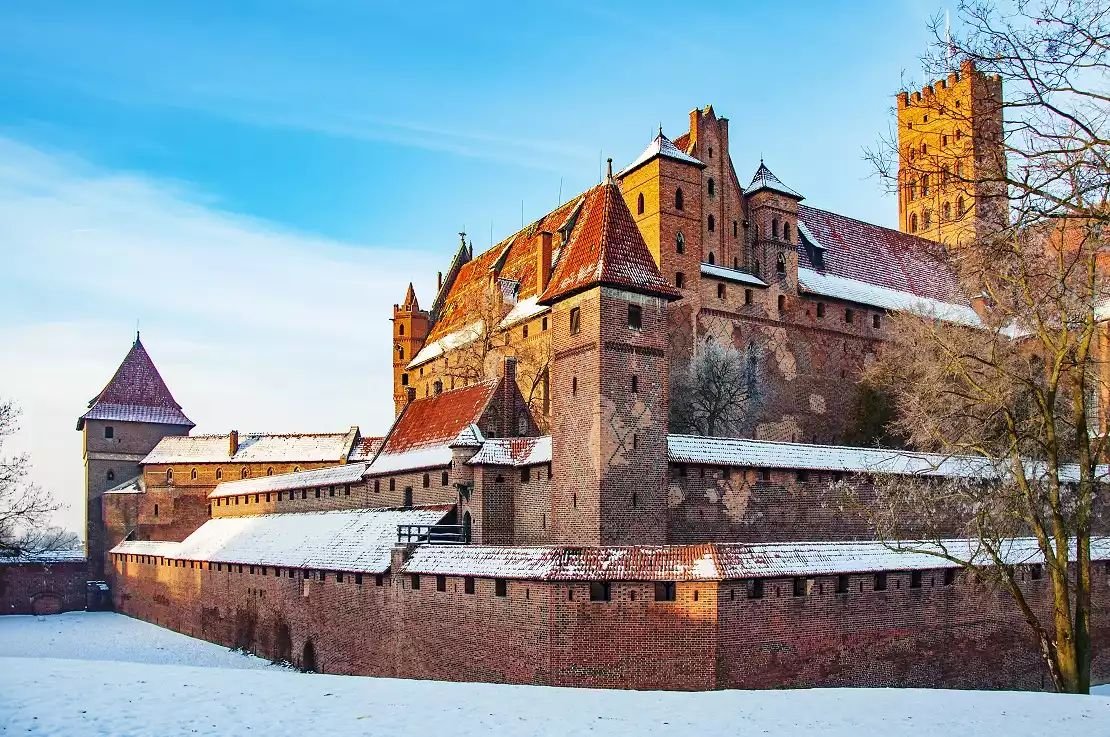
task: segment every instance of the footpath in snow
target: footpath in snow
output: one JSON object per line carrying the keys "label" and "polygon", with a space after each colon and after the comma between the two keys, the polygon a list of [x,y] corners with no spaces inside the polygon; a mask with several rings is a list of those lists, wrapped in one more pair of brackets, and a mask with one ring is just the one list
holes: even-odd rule
{"label": "footpath in snow", "polygon": [[1022,737],[1061,732],[1082,735],[1110,735],[1110,698],[1025,693],[872,689],[821,689],[786,691],[729,691],[704,693],[638,692],[450,683],[301,674],[115,614],[70,614],[51,617],[0,617],[0,735],[305,735],[384,735],[451,734],[460,737],[537,735],[618,737],[653,734],[680,737],[738,735],[869,737],[983,736]]}

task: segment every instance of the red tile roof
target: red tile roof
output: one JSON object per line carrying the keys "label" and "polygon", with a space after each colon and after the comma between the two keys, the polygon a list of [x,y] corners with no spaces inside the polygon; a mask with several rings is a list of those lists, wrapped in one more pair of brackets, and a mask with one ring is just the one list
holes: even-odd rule
{"label": "red tile roof", "polygon": [[384,436],[373,436],[371,437],[361,437],[351,450],[347,460],[350,462],[363,461],[367,461],[371,460],[381,446],[384,440]]}
{"label": "red tile roof", "polygon": [[611,180],[587,192],[579,223],[558,261],[547,289],[539,300],[546,304],[591,287],[601,285],[613,286],[631,291],[677,299],[682,295],[662,277],[639,231],[615,182]]}
{"label": "red tile roof", "polygon": [[82,430],[85,419],[110,420],[129,422],[143,422],[178,425],[193,427],[194,423],[183,413],[180,406],[174,399],[137,335],[135,342],[112,378],[101,392],[88,403],[89,410],[78,419],[77,429]]}
{"label": "red tile roof", "polygon": [[938,244],[915,236],[800,204],[799,220],[825,250],[821,269],[813,263],[804,244],[797,247],[800,267],[915,294],[920,297],[967,305],[967,300],[961,294],[956,277],[939,259]]}
{"label": "red tile roof", "polygon": [[683,152],[690,154],[689,146],[690,142],[690,133],[688,132],[680,135],[673,140],[674,145]]}
{"label": "red tile roof", "polygon": [[493,379],[470,386],[445,392],[433,397],[415,400],[406,407],[385,439],[379,456],[403,452],[416,448],[434,445],[445,445],[451,442],[470,424],[477,423],[485,412],[496,392],[501,379]]}

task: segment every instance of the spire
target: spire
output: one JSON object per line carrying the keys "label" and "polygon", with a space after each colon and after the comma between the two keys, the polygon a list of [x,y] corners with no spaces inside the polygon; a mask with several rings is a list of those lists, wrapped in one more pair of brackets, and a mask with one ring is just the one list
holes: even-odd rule
{"label": "spire", "polygon": [[89,410],[78,419],[77,429],[81,430],[86,419],[153,423],[193,427],[194,423],[183,413],[167,387],[141,341],[137,330],[132,347],[105,388],[88,403]]}
{"label": "spire", "polygon": [[607,182],[587,192],[574,237],[564,248],[564,253],[559,259],[548,286],[540,299],[540,304],[547,304],[598,285],[606,285],[629,291],[677,300],[681,295],[662,277],[614,179],[610,178]]}
{"label": "spire", "polygon": [[420,309],[413,285],[410,281],[408,285],[402,306],[407,310],[416,311]]}
{"label": "spire", "polygon": [[765,164],[761,156],[759,165],[748,187],[744,191],[744,195],[751,195],[759,191],[764,190],[776,192],[798,200],[805,199],[802,195],[785,185]]}
{"label": "spire", "polygon": [[611,157],[607,159],[607,176],[606,180],[608,184],[614,184],[612,165],[613,160]]}
{"label": "spire", "polygon": [[622,177],[652,160],[658,157],[666,158],[704,168],[705,164],[696,158],[679,149],[673,142],[664,135],[660,124],[658,134],[636,160],[627,166],[616,175]]}

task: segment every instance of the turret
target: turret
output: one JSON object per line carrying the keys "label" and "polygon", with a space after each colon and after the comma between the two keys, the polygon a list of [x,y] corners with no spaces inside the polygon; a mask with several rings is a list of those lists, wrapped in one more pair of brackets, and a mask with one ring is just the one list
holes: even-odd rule
{"label": "turret", "polygon": [[428,312],[421,309],[413,285],[409,283],[403,302],[399,305],[394,303],[392,321],[393,325],[392,358],[395,413],[399,414],[407,403],[408,390],[411,380],[406,366],[423,347],[428,335],[430,322]]}
{"label": "turret", "polygon": [[776,284],[783,293],[796,294],[798,269],[796,245],[799,241],[798,230],[798,203],[803,199],[802,195],[784,184],[761,160],[749,186],[745,189],[754,254],[753,272],[770,284]]}

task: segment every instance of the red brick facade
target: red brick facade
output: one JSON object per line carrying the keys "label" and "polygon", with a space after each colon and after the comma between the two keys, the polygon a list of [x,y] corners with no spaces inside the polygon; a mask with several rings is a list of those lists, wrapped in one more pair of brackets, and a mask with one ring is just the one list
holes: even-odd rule
{"label": "red brick facade", "polygon": [[76,561],[37,563],[0,563],[0,614],[51,614],[60,612],[85,609],[87,598],[88,565],[84,560]]}

